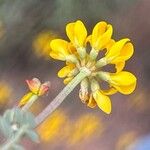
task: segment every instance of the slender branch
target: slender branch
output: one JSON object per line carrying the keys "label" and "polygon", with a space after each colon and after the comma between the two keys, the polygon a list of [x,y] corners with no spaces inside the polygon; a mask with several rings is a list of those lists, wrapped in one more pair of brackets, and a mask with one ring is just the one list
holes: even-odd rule
{"label": "slender branch", "polygon": [[64,100],[73,90],[83,79],[91,73],[88,69],[84,67],[85,68],[81,68],[80,72],[76,77],[75,76],[73,80],[66,85],[66,87],[64,87],[64,88],[48,106],[35,118],[35,121],[37,126],[41,123],[56,109]]}

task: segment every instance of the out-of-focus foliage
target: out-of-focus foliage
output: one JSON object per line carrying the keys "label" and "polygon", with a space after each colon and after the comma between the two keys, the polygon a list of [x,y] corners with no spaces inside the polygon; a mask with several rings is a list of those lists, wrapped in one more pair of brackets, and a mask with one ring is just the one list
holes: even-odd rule
{"label": "out-of-focus foliage", "polygon": [[[59,29],[61,24],[65,25],[69,20],[69,22],[77,19],[80,18],[87,21],[88,22],[91,20],[96,20],[94,19],[100,18],[105,20],[104,15],[104,14],[110,17],[107,17],[110,19],[113,13],[118,13],[116,12],[121,11],[126,7],[131,5],[137,0],[125,0],[127,1],[119,0],[91,0],[93,1],[89,0],[55,0],[54,6],[55,4],[55,9],[54,11],[51,19],[52,19],[51,23],[52,25],[57,27]],[[62,15],[63,12],[63,17]]]}
{"label": "out-of-focus foliage", "polygon": [[[130,7],[134,5],[135,0],[128,0],[124,1],[120,0],[92,0],[94,1],[88,0],[54,0],[56,1],[46,0],[42,1],[38,0],[25,0],[27,1],[14,0],[10,2],[10,0],[2,0],[0,3],[0,18],[4,24],[5,32],[5,36],[1,42],[0,40],[0,58],[4,65],[9,66],[12,62],[16,64],[16,67],[20,66],[25,68],[30,64],[30,68],[32,66],[30,63],[34,63],[35,56],[34,58],[32,51],[31,53],[32,45],[31,41],[41,32],[43,31],[57,31],[61,36],[62,31],[59,31],[64,27],[67,22],[73,21],[77,19],[81,19],[85,21],[88,25],[92,25],[96,22],[102,20],[112,20],[112,17],[116,15],[126,9],[126,7]],[[11,54],[11,61],[9,58]],[[4,58],[5,55],[5,60]]]}

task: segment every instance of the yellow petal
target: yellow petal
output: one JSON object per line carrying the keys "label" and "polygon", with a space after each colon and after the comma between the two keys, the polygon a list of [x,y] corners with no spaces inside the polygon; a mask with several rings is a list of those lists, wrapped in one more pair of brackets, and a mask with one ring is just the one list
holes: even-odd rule
{"label": "yellow petal", "polygon": [[100,50],[104,48],[111,38],[113,30],[111,25],[107,24],[107,23],[103,21],[98,23],[97,23],[94,28],[92,34],[91,44],[94,49],[96,50]]}
{"label": "yellow petal", "polygon": [[74,47],[72,43],[69,43],[68,46],[69,52],[72,54],[76,54],[77,53],[77,49]]}
{"label": "yellow petal", "polygon": [[108,25],[107,27],[107,31],[102,35],[103,36],[98,39],[99,45],[98,49],[104,49],[107,45],[107,44],[110,40],[112,35],[113,29],[111,25]]}
{"label": "yellow petal", "polygon": [[125,44],[121,50],[119,56],[115,58],[117,59],[115,59],[110,63],[115,63],[128,60],[133,54],[134,50],[134,48],[132,44],[132,43],[129,42]]}
{"label": "yellow petal", "polygon": [[91,42],[92,38],[92,35],[89,35],[86,39],[86,43],[89,43],[87,42],[91,43],[92,41]]}
{"label": "yellow petal", "polygon": [[60,39],[54,39],[56,40],[52,40],[50,44],[52,51],[50,54],[50,56],[51,56],[56,59],[61,59],[59,60],[63,59],[65,60],[65,59],[69,54],[70,56],[69,49],[69,43],[67,41]]}
{"label": "yellow petal", "polygon": [[62,56],[57,53],[52,51],[51,50],[50,55],[53,59],[64,60],[65,60],[63,56],[61,57]]}
{"label": "yellow petal", "polygon": [[65,79],[64,79],[63,83],[64,81],[64,84],[68,84],[73,78],[74,77],[69,77]]}
{"label": "yellow petal", "polygon": [[75,22],[67,24],[66,29],[66,33],[71,42],[74,43],[74,36],[75,38],[74,32]]}
{"label": "yellow petal", "polygon": [[74,30],[75,34],[75,38],[76,38],[79,44],[79,46],[83,47],[82,46],[84,47],[85,45],[84,44],[86,40],[87,35],[87,31],[84,25],[81,21],[77,21],[75,24],[75,29]]}
{"label": "yellow petal", "polygon": [[118,74],[112,73],[110,75],[111,81],[109,81],[113,84],[123,86],[127,86],[132,84],[136,82],[136,78],[132,73],[125,71],[124,71],[117,73]]}
{"label": "yellow petal", "polygon": [[123,70],[123,69],[125,66],[125,61],[121,61],[123,62],[119,62],[115,64],[116,72],[117,73],[118,73]]}
{"label": "yellow petal", "polygon": [[121,51],[121,52],[120,56],[124,57],[125,60],[127,60],[133,55],[134,49],[133,44],[130,42],[129,42],[125,44]]}
{"label": "yellow petal", "polygon": [[116,93],[117,91],[115,88],[111,87],[110,89],[106,90],[101,90],[101,92],[105,95],[112,95]]}
{"label": "yellow petal", "polygon": [[115,88],[121,93],[126,95],[130,94],[135,90],[136,86],[136,82],[128,86],[118,86],[114,85]]}
{"label": "yellow petal", "polygon": [[115,44],[115,40],[114,39],[110,39],[106,46],[107,49],[111,49],[111,47]]}
{"label": "yellow petal", "polygon": [[38,78],[34,78],[31,80],[26,80],[26,82],[28,85],[28,86],[32,93],[37,94],[38,94],[39,89],[41,85],[41,83],[39,79]]}
{"label": "yellow petal", "polygon": [[130,40],[126,38],[127,39],[123,39],[117,42],[113,45],[109,51],[106,56],[107,59],[114,59],[118,56],[120,55],[121,51],[125,44],[126,43]]}
{"label": "yellow petal", "polygon": [[73,64],[68,64],[68,65],[62,68],[58,73],[58,77],[63,78],[65,77],[74,69],[75,65]]}
{"label": "yellow petal", "polygon": [[28,93],[22,97],[22,98],[19,103],[19,107],[21,107],[25,105],[33,95],[33,94],[34,93],[30,92]]}
{"label": "yellow petal", "polygon": [[111,113],[111,102],[108,96],[107,96],[103,94],[99,91],[97,91],[93,93],[93,96],[99,108],[106,113],[109,114]]}
{"label": "yellow petal", "polygon": [[50,82],[48,81],[44,83],[40,86],[40,88],[38,94],[38,96],[41,96],[47,93],[50,87]]}
{"label": "yellow petal", "polygon": [[135,89],[136,85],[136,78],[132,73],[124,71],[123,71],[121,72],[120,72],[116,74],[111,74],[110,77],[111,79],[110,84],[117,89],[120,93],[124,94],[128,94],[132,93]]}
{"label": "yellow petal", "polygon": [[84,47],[85,45],[85,43],[87,35],[87,31],[83,23],[79,20],[73,23],[69,23],[66,27],[66,31],[67,35],[72,43],[75,45],[73,46],[80,47]]}
{"label": "yellow petal", "polygon": [[94,108],[97,104],[92,95],[93,94],[91,94],[89,99],[87,103],[87,106],[91,108]]}
{"label": "yellow petal", "polygon": [[115,40],[111,39],[110,39],[106,46],[106,50],[107,50],[105,54],[106,56],[107,54],[111,48],[115,43]]}

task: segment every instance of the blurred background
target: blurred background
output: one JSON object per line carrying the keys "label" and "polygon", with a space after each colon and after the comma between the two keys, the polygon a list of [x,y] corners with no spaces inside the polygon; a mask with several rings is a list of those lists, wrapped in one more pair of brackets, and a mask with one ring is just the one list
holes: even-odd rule
{"label": "blurred background", "polygon": [[[131,149],[135,146],[134,150],[150,150],[149,144],[150,140],[150,91],[149,79],[150,73],[150,21],[149,17],[150,11],[150,0],[42,0],[27,0],[23,1],[17,0],[1,0],[0,3],[0,113],[2,114],[6,108],[10,108],[15,105],[19,100],[28,90],[25,79],[30,79],[36,77],[44,81],[51,81],[51,87],[48,95],[43,97],[31,108],[35,115],[39,113],[61,90],[64,86],[63,81],[57,77],[57,72],[64,64],[63,62],[55,61],[48,56],[50,50],[49,43],[53,38],[58,37],[68,40],[64,30],[67,23],[74,21],[78,19],[82,20],[86,26],[89,34],[96,23],[103,20],[108,22],[113,25],[114,31],[113,37],[117,40],[127,37],[134,43],[135,49],[134,55],[127,63],[125,69],[130,71],[137,75],[138,81],[137,87],[135,92],[127,97],[120,94],[116,94],[111,97],[113,107],[111,115],[107,115],[97,108],[92,110],[80,102],[78,95],[79,86],[74,90],[54,113],[37,129],[41,139],[41,143],[35,144],[25,139],[22,142],[28,150],[36,149],[37,150],[78,150],[127,150]],[[141,142],[145,143],[145,138],[147,142],[141,149],[137,145]],[[1,139],[0,143],[4,141]]]}

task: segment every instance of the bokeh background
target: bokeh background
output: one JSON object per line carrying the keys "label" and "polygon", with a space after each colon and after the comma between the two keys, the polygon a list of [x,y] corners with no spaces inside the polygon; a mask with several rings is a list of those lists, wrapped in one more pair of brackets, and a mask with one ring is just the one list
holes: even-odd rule
{"label": "bokeh background", "polygon": [[[51,87],[47,96],[43,97],[33,106],[32,111],[37,114],[55,97],[64,86],[62,79],[57,78],[57,72],[64,64],[63,62],[55,61],[48,56],[50,50],[49,45],[49,41],[56,37],[67,39],[65,32],[65,27],[67,23],[74,21],[78,19],[82,20],[86,26],[89,34],[96,23],[103,20],[112,24],[114,29],[113,37],[117,40],[125,37],[129,37],[135,45],[135,54],[127,63],[125,69],[130,71],[137,75],[138,81],[137,87],[135,92],[128,96],[117,94],[111,97],[113,106],[111,115],[107,115],[98,109],[91,109],[82,104],[78,96],[79,86],[74,90],[48,120],[37,129],[40,135],[41,143],[35,144],[25,139],[22,142],[28,150],[34,149],[39,150],[86,150],[127,150],[129,145],[136,143],[145,137],[149,137],[150,131],[150,87],[149,83],[150,71],[150,21],[149,17],[150,11],[150,0],[42,0],[10,0],[1,0],[0,3],[0,113],[2,114],[6,108],[10,108],[15,105],[19,100],[28,90],[25,80],[37,77],[43,81],[51,81]],[[148,146],[144,143],[141,150],[149,150]],[[4,142],[1,137],[0,142]],[[148,141],[150,144],[150,139],[146,138]],[[133,150],[138,150],[139,147]]]}

